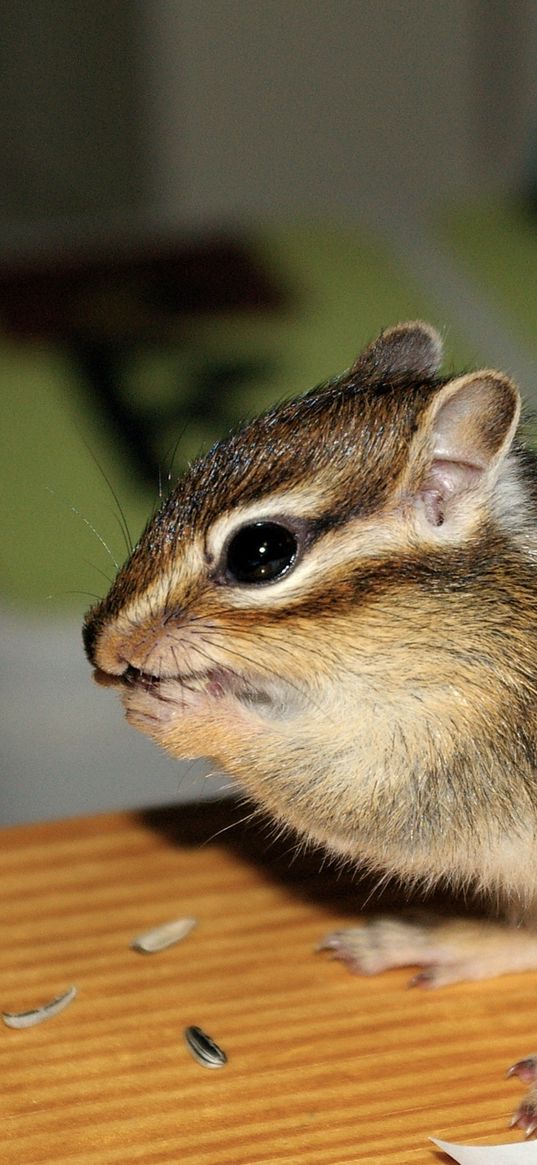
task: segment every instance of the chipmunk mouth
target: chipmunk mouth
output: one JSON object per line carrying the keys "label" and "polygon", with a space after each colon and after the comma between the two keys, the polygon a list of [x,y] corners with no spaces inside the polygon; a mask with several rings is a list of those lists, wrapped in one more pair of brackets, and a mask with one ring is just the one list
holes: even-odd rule
{"label": "chipmunk mouth", "polygon": [[185,696],[208,698],[215,700],[232,699],[244,707],[269,717],[286,718],[296,713],[303,700],[297,699],[297,693],[288,691],[287,686],[269,679],[262,680],[257,676],[246,676],[224,667],[215,667],[202,671],[159,676],[144,671],[129,664],[121,675],[114,675],[100,669],[94,670],[94,681],[101,686],[114,687],[122,691],[127,701],[129,692],[142,693],[157,702],[167,703],[170,699],[170,687],[178,686]]}
{"label": "chipmunk mouth", "polygon": [[158,676],[128,664],[123,672],[118,675],[109,673],[100,669],[94,670],[94,680],[100,686],[143,690],[158,697],[160,687],[169,682],[177,683],[191,691],[204,691],[213,696],[223,695],[226,691],[237,687],[241,682],[240,678],[228,669],[222,668],[212,668],[205,671]]}

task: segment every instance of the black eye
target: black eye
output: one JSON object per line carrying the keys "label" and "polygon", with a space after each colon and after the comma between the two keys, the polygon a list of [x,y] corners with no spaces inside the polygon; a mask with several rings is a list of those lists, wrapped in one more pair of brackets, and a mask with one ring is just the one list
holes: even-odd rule
{"label": "black eye", "polygon": [[269,582],[283,576],[295,562],[298,549],[297,539],[291,531],[279,523],[266,521],[261,521],[242,527],[232,538],[227,549],[226,573],[228,578],[240,583],[251,584]]}

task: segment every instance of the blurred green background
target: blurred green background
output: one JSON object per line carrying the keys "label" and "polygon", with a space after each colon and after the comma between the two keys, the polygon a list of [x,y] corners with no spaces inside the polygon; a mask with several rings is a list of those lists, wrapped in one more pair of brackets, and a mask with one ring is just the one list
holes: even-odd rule
{"label": "blurred green background", "polygon": [[[264,310],[221,311],[209,318],[189,318],[166,330],[159,345],[134,336],[122,353],[117,372],[120,390],[141,414],[160,412],[173,400],[177,413],[159,434],[164,479],[174,451],[174,477],[186,461],[208,446],[237,420],[343,370],[380,327],[402,318],[427,317],[442,327],[441,311],[393,259],[387,248],[364,237],[362,231],[294,225],[271,227],[246,242],[253,262],[286,297],[287,303]],[[152,485],[126,459],[91,394],[91,386],[77,360],[75,343],[5,340],[0,349],[0,371],[6,407],[0,436],[3,498],[10,497],[4,513],[2,589],[5,600],[18,608],[30,606],[39,611],[83,610],[87,602],[81,592],[107,589],[100,573],[114,570],[103,541],[119,563],[126,554],[113,488],[134,539],[158,500],[158,467]],[[201,378],[206,368],[231,369],[219,416],[207,414],[201,401],[198,415],[189,416],[185,403],[193,380]],[[233,383],[233,370],[244,366],[248,374]],[[451,355],[462,358],[461,347],[450,343]]]}

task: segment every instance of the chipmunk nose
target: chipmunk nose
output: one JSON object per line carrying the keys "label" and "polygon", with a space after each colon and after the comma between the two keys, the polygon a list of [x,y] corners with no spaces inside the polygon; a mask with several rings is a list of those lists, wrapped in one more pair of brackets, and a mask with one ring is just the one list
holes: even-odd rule
{"label": "chipmunk nose", "polygon": [[99,673],[114,677],[124,677],[129,670],[156,677],[162,673],[164,660],[167,656],[166,643],[162,639],[163,631],[161,619],[156,619],[148,624],[138,624],[121,618],[108,621],[99,616],[99,611],[94,618],[90,611],[83,629],[83,640],[86,653],[90,662]]}
{"label": "chipmunk nose", "polygon": [[131,662],[124,650],[125,645],[115,641],[115,637],[102,631],[97,627],[89,625],[83,627],[83,641],[86,654],[90,664],[100,672],[113,676],[122,676]]}
{"label": "chipmunk nose", "polygon": [[98,628],[96,620],[92,618],[92,614],[90,611],[85,618],[82,629],[82,637],[84,649],[89,662],[96,667],[95,658],[95,650]]}

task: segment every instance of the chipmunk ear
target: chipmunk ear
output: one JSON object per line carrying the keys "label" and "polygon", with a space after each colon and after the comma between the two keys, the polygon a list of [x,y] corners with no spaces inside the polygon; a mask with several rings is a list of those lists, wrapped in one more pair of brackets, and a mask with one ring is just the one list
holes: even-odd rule
{"label": "chipmunk ear", "polygon": [[410,376],[431,378],[437,374],[442,361],[443,348],[440,336],[432,326],[420,321],[399,324],[383,331],[377,339],[363,351],[351,368],[351,374],[359,373],[368,377],[383,380],[388,380],[405,373]]}
{"label": "chipmunk ear", "polygon": [[[423,503],[428,521],[435,526],[442,525],[458,507],[453,505],[467,497],[479,502],[490,491],[511,445],[520,416],[520,397],[517,387],[504,375],[494,371],[481,371],[460,377],[446,384],[438,392],[420,428],[415,447],[416,460],[410,455],[415,466],[420,463],[420,482],[416,493]],[[427,467],[423,475],[424,453]]]}

